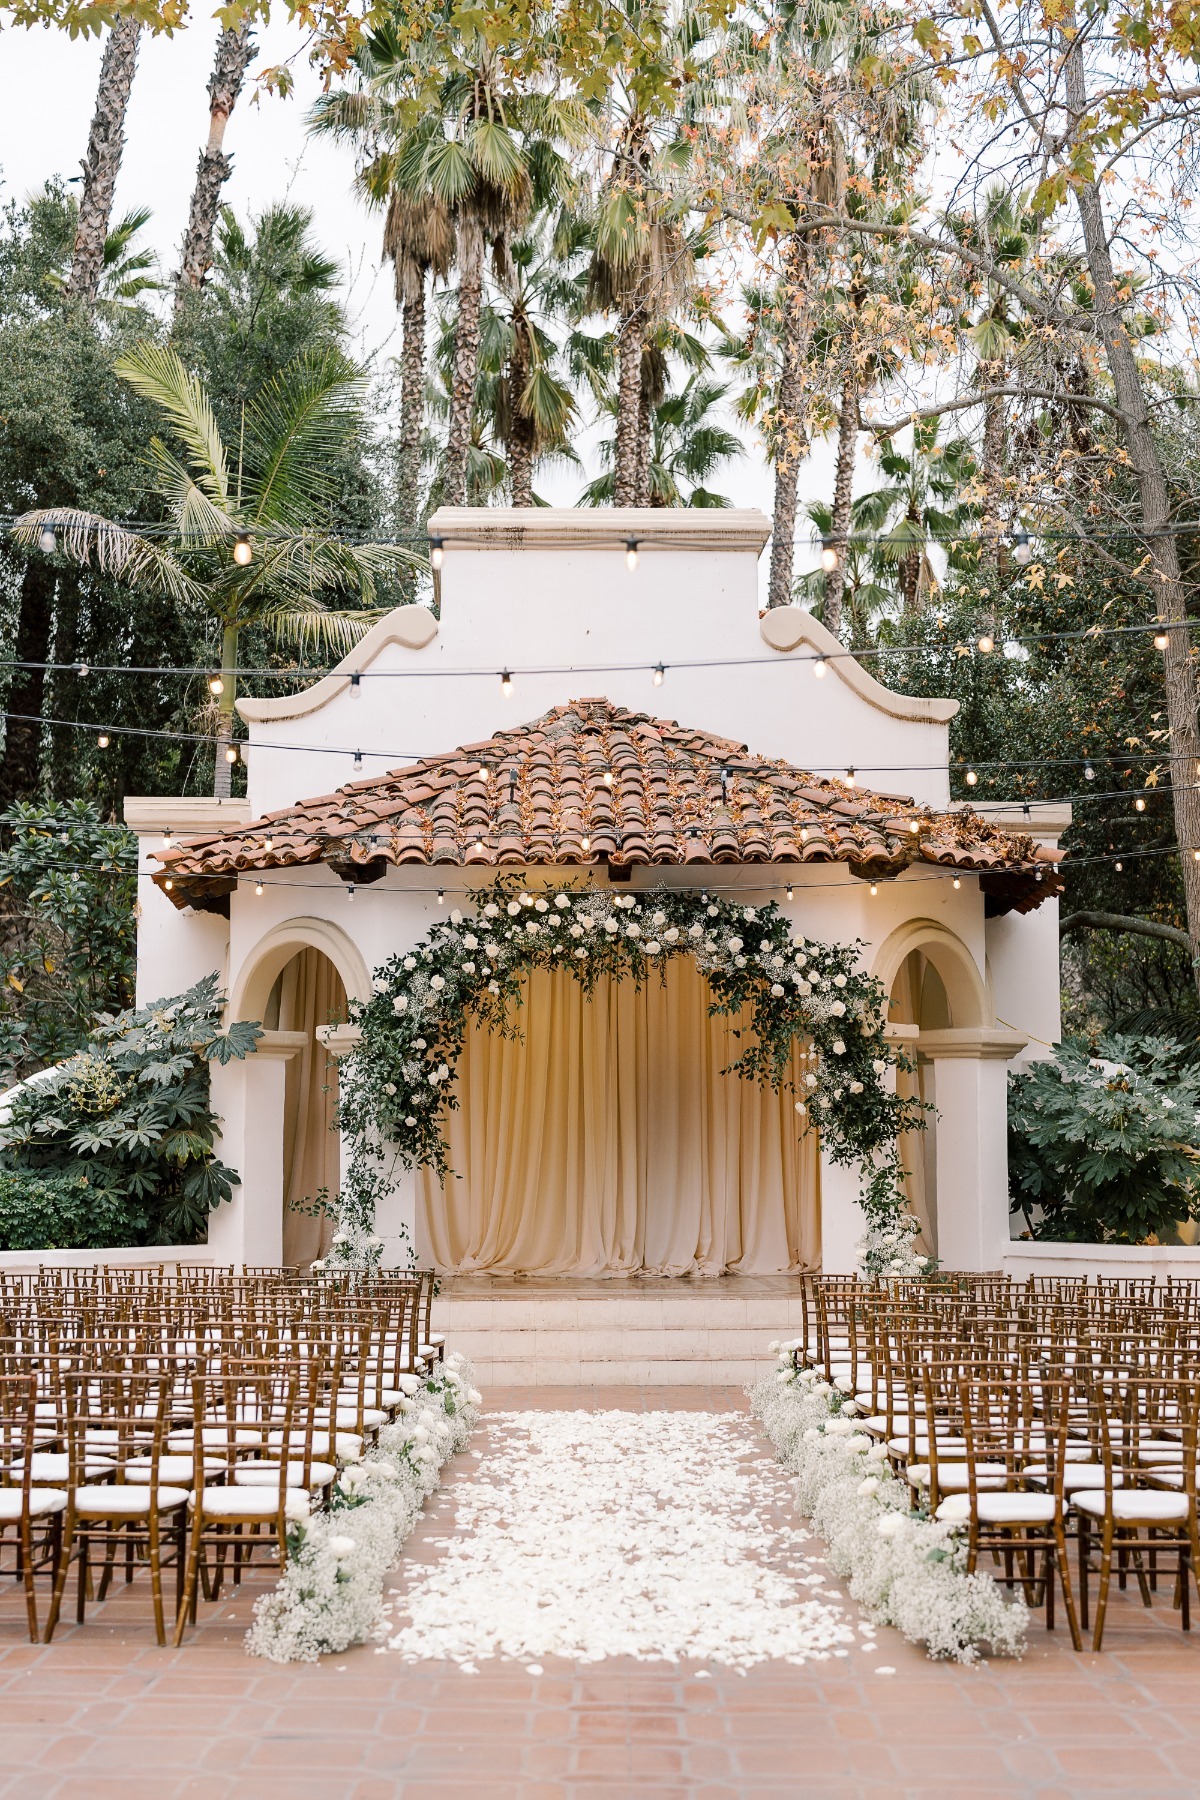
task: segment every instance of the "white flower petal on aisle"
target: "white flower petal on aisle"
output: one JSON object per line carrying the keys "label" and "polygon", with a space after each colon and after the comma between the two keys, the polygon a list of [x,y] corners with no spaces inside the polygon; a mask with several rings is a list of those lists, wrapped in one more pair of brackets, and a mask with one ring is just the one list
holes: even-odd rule
{"label": "white flower petal on aisle", "polygon": [[778,1518],[788,1487],[775,1465],[760,1456],[739,1416],[699,1412],[529,1411],[495,1415],[493,1444],[483,1465],[455,1489],[456,1533],[436,1562],[409,1569],[405,1589],[394,1597],[391,1648],[409,1659],[446,1658],[465,1666],[499,1655],[528,1663],[555,1656],[588,1663],[614,1656],[669,1660],[692,1659],[743,1668],[774,1658],[796,1663],[845,1654],[858,1640],[840,1608],[805,1592],[795,1572],[810,1565],[795,1549],[803,1533]]}

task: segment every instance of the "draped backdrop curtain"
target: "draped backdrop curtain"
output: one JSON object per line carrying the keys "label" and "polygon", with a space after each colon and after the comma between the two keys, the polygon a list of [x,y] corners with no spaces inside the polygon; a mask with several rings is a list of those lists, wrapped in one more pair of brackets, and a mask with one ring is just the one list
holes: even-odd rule
{"label": "draped backdrop curtain", "polygon": [[307,1033],[308,1047],[288,1061],[285,1075],[283,1260],[286,1265],[305,1266],[328,1250],[334,1225],[329,1218],[297,1210],[298,1206],[311,1206],[323,1188],[335,1195],[340,1183],[340,1144],[334,1125],[337,1102],[337,1064],[314,1035],[317,1027],[346,1019],[346,995],[340,976],[331,961],[317,949],[305,948],[286,965],[278,981],[278,1028]]}
{"label": "draped backdrop curtain", "polygon": [[[815,1133],[801,1136],[794,1093],[721,1074],[749,1042],[747,1017],[709,1017],[710,988],[690,958],[677,958],[639,991],[632,982],[602,977],[589,1000],[570,973],[534,971],[525,979],[519,1042],[475,1027],[468,1031],[457,1079],[461,1108],[447,1115],[451,1176],[443,1187],[427,1168],[418,1183],[426,1250],[441,1270],[593,1275],[763,1273],[815,1268],[819,1263],[819,1156]],[[789,1079],[803,1089],[804,1049],[794,1048]]]}

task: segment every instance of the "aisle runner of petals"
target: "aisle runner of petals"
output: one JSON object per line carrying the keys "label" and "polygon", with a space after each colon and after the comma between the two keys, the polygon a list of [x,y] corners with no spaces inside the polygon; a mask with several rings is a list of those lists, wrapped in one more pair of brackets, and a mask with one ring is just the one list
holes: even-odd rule
{"label": "aisle runner of petals", "polygon": [[446,1657],[473,1673],[480,1660],[501,1655],[533,1666],[550,1656],[589,1662],[620,1655],[646,1659],[691,1659],[744,1668],[775,1657],[795,1663],[846,1655],[856,1635],[838,1607],[814,1596],[824,1579],[803,1551],[803,1532],[777,1518],[789,1501],[786,1475],[748,1444],[745,1422],[733,1416],[694,1412],[529,1412],[492,1415],[492,1443],[475,1477],[455,1488],[456,1529],[436,1563],[409,1569],[405,1590],[394,1597],[391,1648],[411,1660]]}

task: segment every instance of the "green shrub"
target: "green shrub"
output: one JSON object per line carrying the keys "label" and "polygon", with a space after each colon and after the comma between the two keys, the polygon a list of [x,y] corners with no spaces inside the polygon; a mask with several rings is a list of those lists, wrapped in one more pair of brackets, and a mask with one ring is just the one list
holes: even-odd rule
{"label": "green shrub", "polygon": [[148,1223],[145,1207],[127,1206],[109,1191],[92,1189],[85,1177],[61,1174],[36,1175],[25,1171],[0,1171],[0,1250],[102,1249],[135,1244],[143,1239]]}
{"label": "green shrub", "polygon": [[215,1159],[213,1143],[217,1120],[210,1107],[209,1063],[241,1059],[252,1050],[262,1029],[256,1024],[221,1025],[223,1003],[214,974],[180,996],[98,1022],[87,1044],[43,1080],[20,1090],[0,1131],[0,1168],[24,1175],[53,1175],[86,1184],[87,1210],[102,1231],[122,1220],[117,1242],[136,1244],[188,1243],[203,1240],[208,1214],[230,1196],[238,1175]]}
{"label": "green shrub", "polygon": [[1200,1215],[1200,1070],[1185,1063],[1182,1047],[1166,1039],[1108,1036],[1091,1045],[1069,1041],[1059,1046],[1054,1057],[1009,1078],[1009,1177],[1012,1208],[1023,1213],[1032,1236],[1046,1240],[1133,1243],[1170,1237],[1176,1222]]}

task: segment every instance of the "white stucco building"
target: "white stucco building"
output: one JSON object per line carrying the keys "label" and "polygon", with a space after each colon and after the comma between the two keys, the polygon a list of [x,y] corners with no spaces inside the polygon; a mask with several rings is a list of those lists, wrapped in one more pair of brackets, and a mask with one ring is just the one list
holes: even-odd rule
{"label": "white stucco building", "polygon": [[[234,1017],[267,1024],[257,1055],[214,1072],[214,1104],[223,1121],[222,1154],[242,1175],[236,1200],[212,1218],[212,1253],[256,1265],[283,1258],[286,1190],[336,1184],[337,1153],[315,1032],[343,1047],[344,996],[365,997],[374,967],[423,936],[444,905],[469,907],[471,890],[503,865],[539,879],[720,887],[752,901],[777,900],[808,937],[862,942],[864,961],[891,995],[891,1028],[913,1051],[938,1122],[911,1150],[915,1202],[946,1266],[997,1267],[1008,1232],[1005,1082],[1012,1061],[1043,1053],[1060,1035],[1056,845],[1070,812],[1044,806],[964,820],[949,808],[948,727],[956,702],[894,695],[797,607],[758,616],[756,565],[771,528],[759,512],[462,510],[438,513],[440,613],[404,606],[379,623],[335,672],[296,697],[240,701],[249,730],[247,800],[133,799],[126,804],[146,873],[139,920],[138,1001],[144,1004],[218,970]],[[819,1181],[819,1258],[826,1270],[850,1270],[861,1227],[851,1173],[825,1165]],[[396,1255],[402,1222],[427,1257],[431,1197],[413,1173],[401,1178],[381,1231]],[[612,780],[610,738],[622,748],[629,779]]]}

